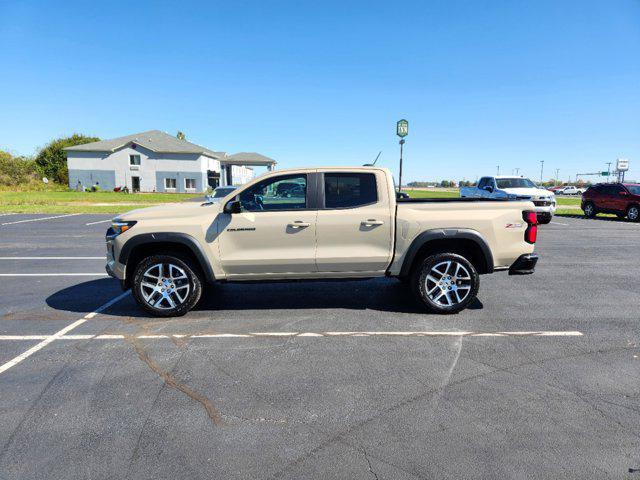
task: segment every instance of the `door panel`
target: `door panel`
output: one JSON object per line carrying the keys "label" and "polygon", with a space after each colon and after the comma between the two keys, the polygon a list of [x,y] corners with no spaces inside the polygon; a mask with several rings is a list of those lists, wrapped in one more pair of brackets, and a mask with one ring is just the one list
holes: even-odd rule
{"label": "door panel", "polygon": [[219,239],[221,263],[226,273],[230,275],[299,272],[316,272],[315,257],[316,211],[263,211],[261,212],[245,212],[238,214],[224,216],[229,218],[229,222],[220,233]]}
{"label": "door panel", "polygon": [[[240,191],[237,197],[242,207],[242,212],[234,214],[221,214],[218,226],[220,255],[222,267],[229,276],[288,273],[307,273],[316,271],[315,259],[316,243],[316,225],[317,209],[311,209],[316,192],[314,175],[290,174],[270,177]],[[313,178],[312,185],[308,188],[307,177]]]}
{"label": "door panel", "polygon": [[[333,173],[325,172],[323,181],[325,208],[318,211],[317,222],[317,242],[316,263],[319,272],[371,272],[385,270],[390,262],[392,244],[393,218],[383,175]],[[350,208],[349,204],[370,201],[374,202]],[[367,175],[375,178],[372,186],[369,178],[361,177]],[[367,193],[373,187],[373,194]]]}

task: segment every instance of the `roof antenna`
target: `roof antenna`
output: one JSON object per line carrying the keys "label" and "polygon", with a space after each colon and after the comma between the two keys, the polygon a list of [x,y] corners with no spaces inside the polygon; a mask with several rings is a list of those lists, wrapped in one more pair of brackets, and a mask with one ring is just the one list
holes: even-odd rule
{"label": "roof antenna", "polygon": [[375,166],[375,165],[379,158],[382,152],[383,151],[379,151],[379,152],[375,159],[373,163],[369,164],[364,164],[363,166],[371,167]]}

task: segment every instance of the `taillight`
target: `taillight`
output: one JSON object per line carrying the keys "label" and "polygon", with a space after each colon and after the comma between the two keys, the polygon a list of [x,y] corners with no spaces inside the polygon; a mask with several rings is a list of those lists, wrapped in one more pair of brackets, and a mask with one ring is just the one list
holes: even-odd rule
{"label": "taillight", "polygon": [[537,237],[537,213],[529,211],[523,211],[523,220],[527,222],[527,228],[524,235],[525,241],[530,244],[535,244]]}

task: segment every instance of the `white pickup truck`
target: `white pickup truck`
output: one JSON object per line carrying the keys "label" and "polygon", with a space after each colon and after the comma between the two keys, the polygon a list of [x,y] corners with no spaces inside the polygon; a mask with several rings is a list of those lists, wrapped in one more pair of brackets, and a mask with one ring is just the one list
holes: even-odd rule
{"label": "white pickup truck", "polygon": [[202,296],[204,283],[254,281],[396,277],[410,285],[420,301],[433,312],[456,313],[474,301],[479,288],[479,275],[507,269],[510,274],[532,274],[538,257],[533,253],[537,232],[536,216],[531,202],[483,199],[397,199],[391,174],[388,170],[374,167],[324,167],[270,172],[233,191],[216,203],[212,202],[165,205],[129,212],[116,218],[107,233],[107,272],[121,281],[124,288],[131,288],[135,299],[149,313],[159,316],[182,315],[191,309]]}
{"label": "white pickup truck", "polygon": [[477,186],[469,187],[461,187],[460,192],[461,198],[509,199],[516,200],[525,200],[532,201],[534,205],[534,211],[537,213],[538,223],[545,224],[549,223],[553,217],[557,208],[557,204],[554,193],[539,187],[529,179],[524,177],[504,176],[485,176],[480,179]]}

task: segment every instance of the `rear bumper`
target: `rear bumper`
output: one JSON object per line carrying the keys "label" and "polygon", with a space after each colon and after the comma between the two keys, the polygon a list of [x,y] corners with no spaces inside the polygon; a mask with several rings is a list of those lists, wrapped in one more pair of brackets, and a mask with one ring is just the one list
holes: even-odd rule
{"label": "rear bumper", "polygon": [[535,267],[538,260],[538,255],[531,253],[533,254],[526,254],[522,255],[513,263],[509,269],[509,275],[526,275],[534,273]]}

